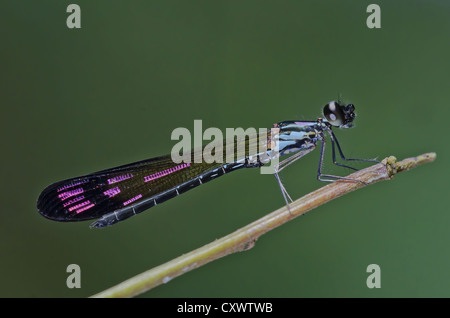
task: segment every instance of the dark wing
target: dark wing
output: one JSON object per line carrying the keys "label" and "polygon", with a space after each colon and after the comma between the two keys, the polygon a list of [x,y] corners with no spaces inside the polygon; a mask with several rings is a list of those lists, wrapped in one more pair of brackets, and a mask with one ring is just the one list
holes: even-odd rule
{"label": "dark wing", "polygon": [[211,164],[203,163],[174,163],[169,155],[167,155],[130,164],[55,183],[47,187],[40,195],[37,202],[37,207],[41,215],[52,220],[67,222],[88,220],[98,218],[106,214],[132,206],[138,205],[145,200],[177,186],[198,176],[203,173],[220,165],[216,163]]}

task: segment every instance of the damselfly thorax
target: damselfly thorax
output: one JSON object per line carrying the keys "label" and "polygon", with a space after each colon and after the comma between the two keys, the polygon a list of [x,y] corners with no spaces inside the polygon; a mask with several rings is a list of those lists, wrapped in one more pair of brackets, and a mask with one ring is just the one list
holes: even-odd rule
{"label": "damselfly thorax", "polygon": [[[273,171],[287,205],[292,200],[282,183],[278,173],[292,163],[315,149],[316,145],[320,141],[320,153],[317,177],[320,181],[346,180],[353,182],[359,181],[322,173],[322,165],[325,147],[325,134],[330,136],[332,147],[332,158],[334,164],[356,170],[355,168],[336,162],[335,148],[343,161],[360,161],[379,162],[371,159],[350,159],[345,157],[333,131],[333,127],[350,128],[355,117],[353,104],[345,106],[333,101],[325,105],[323,112],[324,117],[313,121],[286,121],[275,124],[272,129],[240,139],[227,140],[216,146],[213,151],[222,153],[222,160],[211,162],[198,160],[204,153],[204,148],[193,150],[189,156],[190,160],[183,162],[174,162],[170,155],[145,160],[54,183],[43,190],[37,201],[37,208],[44,217],[57,221],[68,222],[98,219],[90,226],[98,228],[111,225],[135,215],[177,196],[193,188],[233,171],[243,168],[257,168],[273,162],[280,157],[288,157],[274,165]],[[225,151],[231,146],[242,151],[233,152]]]}

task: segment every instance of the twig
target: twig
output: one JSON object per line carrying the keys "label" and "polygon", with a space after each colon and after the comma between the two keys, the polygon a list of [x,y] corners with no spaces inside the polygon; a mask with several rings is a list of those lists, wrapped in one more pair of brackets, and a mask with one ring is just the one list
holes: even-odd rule
{"label": "twig", "polygon": [[434,161],[436,153],[427,153],[419,156],[405,159],[399,162],[392,156],[382,160],[383,164],[377,164],[349,175],[347,178],[355,179],[363,182],[336,181],[308,194],[290,204],[290,212],[285,206],[224,237],[186,254],[180,256],[166,263],[144,272],[113,287],[91,297],[133,297],[163,283],[167,283],[174,278],[212,261],[233,253],[247,250],[253,247],[258,238],[269,231],[325,203],[352,191],[380,181],[392,179],[395,174],[415,167],[421,164]]}

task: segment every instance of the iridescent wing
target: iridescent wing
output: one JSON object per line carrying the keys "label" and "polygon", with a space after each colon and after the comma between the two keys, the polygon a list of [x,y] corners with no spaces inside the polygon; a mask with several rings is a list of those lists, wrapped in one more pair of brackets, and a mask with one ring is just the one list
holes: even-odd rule
{"label": "iridescent wing", "polygon": [[45,217],[53,220],[66,222],[87,220],[101,217],[103,215],[132,206],[137,207],[139,203],[175,187],[199,175],[220,165],[216,163],[211,164],[201,163],[174,163],[169,155],[130,164],[55,183],[47,187],[40,195],[37,204],[38,211]]}
{"label": "iridescent wing", "polygon": [[[250,158],[258,158],[257,148],[248,146],[260,142],[266,147],[268,134],[261,135],[257,134],[244,139],[229,139],[208,148],[210,145],[191,151],[191,158],[188,162],[174,163],[170,155],[154,158],[101,171],[87,175],[58,182],[47,187],[38,198],[37,207],[41,215],[52,220],[66,222],[80,221],[101,218],[90,226],[97,227],[102,227],[116,223],[187,191],[203,183],[207,182],[228,172],[244,167],[258,165],[250,164]],[[203,160],[205,149],[215,149],[211,153],[217,153],[223,156],[221,160],[209,162]],[[237,144],[244,145],[242,153],[228,152],[229,147],[237,149]]]}

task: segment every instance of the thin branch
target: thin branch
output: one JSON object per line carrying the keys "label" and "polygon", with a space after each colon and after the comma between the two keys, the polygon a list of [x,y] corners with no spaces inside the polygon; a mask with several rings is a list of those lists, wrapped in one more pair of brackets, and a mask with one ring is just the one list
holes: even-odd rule
{"label": "thin branch", "polygon": [[285,206],[224,237],[154,268],[144,272],[113,287],[91,297],[132,297],[145,292],[161,284],[166,283],[176,277],[222,257],[236,252],[248,250],[253,247],[258,238],[269,231],[325,203],[352,191],[380,181],[392,179],[395,174],[415,167],[421,164],[434,161],[436,153],[427,153],[419,156],[405,159],[399,162],[392,156],[382,160],[383,164],[377,164],[349,175],[347,178],[355,179],[363,182],[336,181],[310,193],[295,201],[290,206],[290,212]]}

